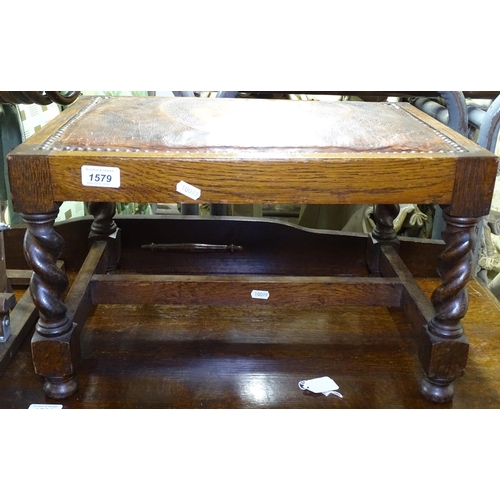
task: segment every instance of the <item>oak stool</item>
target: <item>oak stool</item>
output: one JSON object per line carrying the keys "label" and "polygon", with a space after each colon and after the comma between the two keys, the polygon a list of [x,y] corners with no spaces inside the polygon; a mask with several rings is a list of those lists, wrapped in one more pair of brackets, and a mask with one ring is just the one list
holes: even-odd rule
{"label": "oak stool", "polygon": [[[416,334],[420,361],[424,374],[419,391],[432,402],[450,401],[454,395],[453,381],[464,373],[468,354],[468,342],[461,323],[468,306],[466,284],[470,278],[476,225],[489,210],[499,161],[494,155],[407,103],[389,103],[147,97],[82,97],[7,156],[13,205],[27,224],[24,246],[25,256],[33,272],[29,290],[40,315],[31,344],[35,372],[45,378],[44,391],[55,400],[70,397],[77,389],[76,368],[79,357],[79,334],[92,305],[121,295],[124,302],[170,303],[226,300],[226,304],[245,304],[255,299],[268,304],[332,305],[336,304],[401,306]],[[120,254],[120,231],[114,219],[114,202],[240,204],[268,203],[319,204],[375,204],[376,227],[367,240],[367,277],[222,276],[132,275],[117,271]],[[442,235],[446,247],[436,265],[443,282],[428,301],[400,257],[393,222],[401,203],[438,204],[443,208],[446,226]],[[94,217],[89,236],[90,252],[64,302],[62,297],[68,286],[67,276],[56,264],[64,243],[53,227],[61,203],[66,200],[89,202],[89,211]]]}

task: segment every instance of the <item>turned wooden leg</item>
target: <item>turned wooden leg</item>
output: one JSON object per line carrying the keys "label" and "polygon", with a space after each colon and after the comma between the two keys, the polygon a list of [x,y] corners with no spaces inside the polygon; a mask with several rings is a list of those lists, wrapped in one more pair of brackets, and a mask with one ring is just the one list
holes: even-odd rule
{"label": "turned wooden leg", "polygon": [[466,286],[471,276],[472,264],[472,254],[476,237],[476,226],[481,218],[461,217],[451,216],[446,208],[443,212],[445,227],[442,236],[446,246],[438,261],[438,271],[443,283],[431,295],[431,301],[435,309],[435,315],[427,325],[428,335],[420,347],[420,357],[425,374],[420,386],[421,393],[428,399],[434,402],[444,402],[451,401],[454,394],[453,381],[464,372],[468,354],[468,343],[461,322],[467,311],[468,301]]}
{"label": "turned wooden leg", "polygon": [[97,240],[107,240],[108,244],[108,262],[107,273],[116,273],[121,255],[121,237],[120,230],[113,219],[116,212],[116,205],[112,202],[88,202],[88,211],[94,218],[89,235],[89,247]]}
{"label": "turned wooden leg", "polygon": [[75,366],[80,356],[78,339],[73,335],[74,325],[68,316],[66,307],[61,298],[68,285],[68,280],[65,274],[57,265],[57,260],[63,250],[64,240],[53,228],[60,207],[56,205],[52,212],[44,214],[23,214],[22,216],[28,227],[24,239],[24,255],[33,273],[30,284],[31,295],[39,315],[31,345],[35,372],[45,378],[44,391],[50,398],[61,399],[71,396],[77,389],[77,382],[74,376]]}
{"label": "turned wooden leg", "polygon": [[391,245],[397,249],[399,248],[399,241],[394,226],[394,221],[398,214],[400,209],[399,204],[378,204],[374,206],[374,218],[376,225],[369,237],[367,251],[367,265],[372,276],[381,276],[380,265],[380,245],[387,244]]}

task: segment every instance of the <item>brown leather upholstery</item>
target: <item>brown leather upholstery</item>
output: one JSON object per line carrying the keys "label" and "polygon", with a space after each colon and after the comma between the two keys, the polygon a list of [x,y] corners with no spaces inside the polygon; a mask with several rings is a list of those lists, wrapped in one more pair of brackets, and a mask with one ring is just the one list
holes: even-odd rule
{"label": "brown leather upholstery", "polygon": [[415,127],[415,117],[398,104],[376,105],[376,114],[373,103],[361,102],[282,101],[270,100],[180,98],[130,98],[126,97],[104,98],[99,97],[90,101],[91,113],[84,112],[70,122],[51,144],[53,148],[71,150],[79,148],[94,150],[101,148],[163,151],[182,148],[207,149],[232,149],[247,148],[298,149],[302,151],[345,152],[415,152],[424,153],[455,152],[456,144],[428,126]]}

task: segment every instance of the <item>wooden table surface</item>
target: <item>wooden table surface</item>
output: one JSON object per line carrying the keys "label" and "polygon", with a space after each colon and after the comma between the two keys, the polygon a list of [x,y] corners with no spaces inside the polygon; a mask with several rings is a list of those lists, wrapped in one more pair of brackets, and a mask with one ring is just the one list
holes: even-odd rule
{"label": "wooden table surface", "polygon": [[[453,402],[439,405],[428,402],[419,394],[418,385],[421,371],[411,331],[402,312],[392,309],[356,307],[336,307],[311,310],[272,307],[258,308],[211,307],[207,306],[99,305],[87,321],[82,334],[82,359],[78,373],[81,388],[72,398],[58,402],[46,397],[38,376],[34,374],[28,336],[0,379],[0,408],[28,408],[30,404],[61,404],[66,408],[296,408],[323,409],[372,408],[500,408],[500,305],[483,286],[474,281],[469,284],[470,308],[463,321],[470,343],[470,354],[465,376],[456,380],[456,393]],[[298,389],[298,381],[327,375],[336,381],[344,398],[310,394]],[[439,281],[433,278],[421,278],[418,283],[429,294]]]}

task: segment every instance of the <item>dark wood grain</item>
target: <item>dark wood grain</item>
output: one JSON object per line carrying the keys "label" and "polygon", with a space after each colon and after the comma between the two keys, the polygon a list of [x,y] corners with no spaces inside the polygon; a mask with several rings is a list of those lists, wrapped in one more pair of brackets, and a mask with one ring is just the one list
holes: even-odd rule
{"label": "dark wood grain", "polygon": [[66,305],[68,309],[68,315],[72,322],[77,324],[74,334],[79,334],[83,326],[86,319],[93,308],[93,304],[91,298],[91,280],[93,276],[101,274],[105,272],[108,264],[106,251],[107,241],[96,241],[92,246],[85,261],[82,266],[65,300]]}
{"label": "dark wood grain", "polygon": [[450,214],[455,216],[472,217],[484,216],[489,214],[498,167],[497,163],[489,159],[473,158],[459,158],[457,165],[454,191],[453,198],[450,208]]}
{"label": "dark wood grain", "polygon": [[[282,275],[327,276],[367,276],[365,257],[367,235],[303,228],[289,223],[283,224],[267,218],[207,217],[157,216],[116,216],[115,220],[122,231],[122,266],[132,272],[158,274],[164,273],[171,274],[249,273]],[[401,237],[400,242],[400,254],[413,276],[428,277],[437,276],[436,267],[437,258],[443,252],[443,242],[438,240],[426,240]],[[88,236],[92,221],[90,216],[57,223],[55,229],[66,241],[61,256],[68,271],[78,272],[88,253]],[[173,254],[168,255],[141,250],[139,246],[153,243],[173,243],[192,242],[195,238],[198,243],[215,244],[239,242],[244,248],[244,252],[224,255],[217,254],[191,255]],[[9,273],[28,268],[22,251],[25,227],[20,225],[4,233],[6,245],[6,260]]]}
{"label": "dark wood grain", "polygon": [[55,202],[52,186],[52,182],[48,159],[47,155],[39,152],[30,150],[30,159],[27,161],[21,156],[8,157],[9,167],[9,174],[10,188],[14,210],[18,212],[22,212],[26,209],[32,213],[42,213],[52,211]]}
{"label": "dark wood grain", "polygon": [[[252,161],[241,158],[224,160],[208,159],[190,160],[181,154],[169,158],[159,154],[142,157],[124,156],[117,153],[98,156],[83,152],[79,157],[51,156],[51,170],[55,199],[66,200],[88,200],[101,201],[178,203],[187,201],[187,197],[175,191],[178,182],[183,180],[201,190],[200,203],[246,204],[251,203],[344,204],[349,203],[354,204],[367,202],[376,203],[450,203],[456,162],[449,157],[435,158],[431,161],[424,161],[420,158],[384,155],[367,155],[357,154],[355,158],[338,155],[336,159],[319,155],[315,158],[301,158],[290,161],[267,159]],[[97,188],[82,186],[80,171],[82,162],[120,168],[123,184],[118,191],[108,188]],[[372,178],[373,171],[377,171],[377,176],[367,183],[365,179]],[[21,201],[15,210],[21,211]]]}
{"label": "dark wood grain", "polygon": [[[370,315],[365,307],[299,308],[253,308],[201,306],[101,305],[91,313],[82,333],[82,359],[79,370],[80,390],[71,398],[60,402],[66,408],[280,408],[327,409],[364,408],[436,408],[418,393],[417,383],[422,374],[416,351],[413,333],[403,313],[396,309],[370,308]],[[500,409],[500,307],[490,293],[476,281],[469,283],[470,309],[463,321],[471,344],[466,376],[457,380],[454,401],[438,407],[453,409],[482,408]],[[26,408],[33,403],[55,403],[45,396],[38,376],[33,373],[28,337],[0,379],[0,408]],[[308,394],[297,387],[298,381],[325,375],[330,376],[339,384],[343,399]],[[428,299],[439,282],[436,278],[424,278],[417,281]]]}
{"label": "dark wood grain", "polygon": [[12,286],[28,286],[32,274],[32,270],[16,269],[11,270],[7,270],[7,278]]}
{"label": "dark wood grain", "polygon": [[37,331],[44,336],[56,336],[68,332],[71,327],[71,322],[67,316],[67,310],[62,297],[67,289],[69,283],[64,271],[56,264],[64,245],[63,240],[53,227],[59,208],[54,206],[52,211],[46,214],[34,215],[23,214],[23,218],[27,224],[27,228],[24,240],[24,252],[26,260],[33,273],[30,283],[30,288],[33,300],[39,312],[40,317],[37,326]]}
{"label": "dark wood grain", "polygon": [[[402,286],[399,280],[379,278],[286,277],[244,276],[213,276],[104,275],[93,277],[91,285],[92,303],[97,304],[190,304],[194,305],[201,304],[242,306],[253,304],[257,307],[277,306],[315,307],[341,305],[354,305],[399,307],[401,300]],[[269,297],[265,299],[254,299],[250,294],[255,290],[268,292]]]}
{"label": "dark wood grain", "polygon": [[404,285],[401,304],[407,318],[412,326],[417,338],[421,335],[424,327],[434,316],[435,311],[429,299],[427,298],[399,255],[391,245],[382,246],[380,267],[382,275],[388,277],[398,277]]}
{"label": "dark wood grain", "polygon": [[6,342],[0,343],[0,376],[2,375],[14,355],[19,348],[24,339],[33,327],[38,316],[37,311],[31,299],[30,293],[28,289],[22,296],[10,314],[11,335]]}

